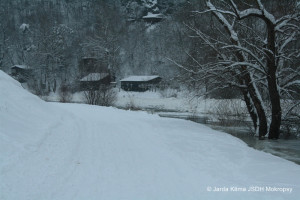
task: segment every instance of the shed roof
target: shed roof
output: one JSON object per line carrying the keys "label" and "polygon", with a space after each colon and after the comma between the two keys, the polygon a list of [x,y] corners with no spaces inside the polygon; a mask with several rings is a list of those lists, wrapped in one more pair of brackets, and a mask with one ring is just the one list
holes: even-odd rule
{"label": "shed roof", "polygon": [[119,81],[131,81],[142,82],[149,81],[160,77],[156,75],[152,76],[130,76]]}
{"label": "shed roof", "polygon": [[29,67],[25,65],[15,65],[10,68],[16,68],[25,69],[29,69]]}
{"label": "shed roof", "polygon": [[81,79],[79,80],[82,81],[98,81],[108,76],[110,74],[108,73],[91,73]]}
{"label": "shed roof", "polygon": [[164,18],[164,15],[160,13],[158,14],[154,14],[150,12],[147,12],[149,13],[145,16],[143,16],[143,19],[154,19],[152,18],[160,19]]}

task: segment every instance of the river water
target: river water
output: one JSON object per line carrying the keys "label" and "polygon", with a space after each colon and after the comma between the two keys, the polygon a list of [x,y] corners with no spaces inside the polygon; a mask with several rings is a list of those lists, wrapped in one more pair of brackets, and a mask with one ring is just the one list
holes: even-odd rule
{"label": "river water", "polygon": [[209,116],[201,115],[192,115],[189,113],[185,113],[163,112],[158,112],[159,116],[163,117],[176,118],[194,121],[194,122],[204,124],[212,128],[213,129],[221,131],[232,135],[244,141],[248,146],[258,150],[273,154],[274,155],[291,161],[296,163],[300,165],[300,139],[295,138],[291,139],[286,139],[270,140],[266,139],[264,140],[260,140],[252,134],[250,130],[245,126],[226,127],[215,124],[209,123],[208,120]]}

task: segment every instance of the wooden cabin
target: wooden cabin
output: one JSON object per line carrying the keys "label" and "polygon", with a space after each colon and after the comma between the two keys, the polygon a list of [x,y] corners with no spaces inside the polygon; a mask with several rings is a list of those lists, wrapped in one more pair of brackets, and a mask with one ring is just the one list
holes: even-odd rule
{"label": "wooden cabin", "polygon": [[112,78],[109,73],[91,73],[81,79],[80,80],[80,90],[83,91],[94,90],[98,90],[101,85],[110,85]]}
{"label": "wooden cabin", "polygon": [[166,17],[162,14],[154,14],[150,12],[148,12],[148,14],[142,18],[143,20],[147,22],[152,24],[155,23],[159,22],[165,18]]}
{"label": "wooden cabin", "polygon": [[131,76],[120,80],[121,84],[121,88],[126,91],[132,91],[143,92],[149,90],[155,90],[162,79],[161,77],[157,76]]}
{"label": "wooden cabin", "polygon": [[107,65],[103,60],[93,57],[84,57],[80,60],[79,65],[79,73],[81,77],[86,76],[91,73],[108,73],[109,71],[107,67]]}
{"label": "wooden cabin", "polygon": [[32,68],[31,70],[28,66],[24,65],[15,65],[11,67],[11,76],[15,78],[17,80],[22,83],[27,82],[29,79],[31,75],[32,77]]}

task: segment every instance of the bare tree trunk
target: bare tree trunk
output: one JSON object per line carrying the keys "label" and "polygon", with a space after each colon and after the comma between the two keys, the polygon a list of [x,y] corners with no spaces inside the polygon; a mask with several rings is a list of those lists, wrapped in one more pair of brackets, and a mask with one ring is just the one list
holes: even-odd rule
{"label": "bare tree trunk", "polygon": [[270,22],[266,21],[268,29],[268,44],[267,46],[269,51],[266,51],[267,57],[267,70],[268,68],[267,75],[268,87],[269,93],[272,109],[272,120],[270,126],[268,139],[279,139],[281,120],[282,114],[281,110],[280,97],[277,83],[277,79],[276,72],[277,68],[275,60],[276,51],[275,44],[275,32],[274,27]]}
{"label": "bare tree trunk", "polygon": [[258,118],[257,115],[254,109],[256,109],[253,106],[253,105],[249,96],[249,95],[248,91],[244,89],[245,90],[242,90],[243,95],[245,103],[246,103],[247,109],[249,113],[252,120],[255,131],[257,130],[258,120],[257,122]]}
{"label": "bare tree trunk", "polygon": [[275,76],[276,71],[273,69],[269,69],[268,76],[268,84],[270,99],[272,107],[272,120],[270,126],[268,139],[279,139],[281,120],[282,114],[281,109],[279,92],[278,91],[276,79],[276,74]]}
{"label": "bare tree trunk", "polygon": [[264,108],[263,107],[261,100],[258,96],[257,92],[251,82],[250,85],[248,87],[249,93],[251,97],[251,101],[252,100],[258,116],[259,121],[258,128],[259,134],[259,138],[260,138],[264,137],[267,133],[268,127],[267,120]]}
{"label": "bare tree trunk", "polygon": [[[243,78],[247,87],[247,91],[249,92],[250,99],[252,100],[254,108],[255,108],[258,119],[258,123],[257,124],[259,136],[260,138],[264,137],[267,133],[268,127],[267,120],[262,100],[259,96],[258,92],[255,87],[254,83],[253,83],[250,75],[246,67],[242,67],[242,70],[244,74]],[[242,55],[238,56],[241,57],[241,56]],[[250,113],[249,113],[250,115],[252,114]]]}

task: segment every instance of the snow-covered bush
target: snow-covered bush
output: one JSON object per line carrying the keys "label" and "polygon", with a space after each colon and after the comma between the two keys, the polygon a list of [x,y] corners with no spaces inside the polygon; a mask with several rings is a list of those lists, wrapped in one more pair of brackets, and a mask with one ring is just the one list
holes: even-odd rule
{"label": "snow-covered bush", "polygon": [[113,106],[117,98],[117,94],[115,90],[110,86],[105,85],[101,85],[98,90],[93,90],[85,91],[84,93],[85,99],[87,104],[105,106]]}
{"label": "snow-covered bush", "polygon": [[292,100],[288,99],[286,100],[282,100],[282,106],[284,113],[283,111],[283,116],[281,128],[281,132],[283,133],[283,137],[286,138],[290,138],[288,137],[293,136],[300,137],[300,101],[298,100]]}
{"label": "snow-covered bush", "polygon": [[139,106],[138,108],[137,106],[134,99],[135,99],[134,95],[132,95],[128,93],[129,100],[127,104],[126,105],[125,109],[130,110],[140,110]]}
{"label": "snow-covered bush", "polygon": [[177,98],[177,93],[179,92],[175,89],[170,88],[167,88],[159,90],[159,92],[161,96],[161,97],[166,98],[170,98],[174,97],[172,98]]}
{"label": "snow-covered bush", "polygon": [[211,114],[212,114],[216,117],[222,126],[238,126],[245,125],[245,123],[247,116],[248,116],[246,107],[243,105],[241,101],[238,101],[233,99],[229,99],[227,100],[223,100],[213,106],[212,105]]}
{"label": "snow-covered bush", "polygon": [[63,83],[62,83],[59,89],[59,94],[60,102],[66,103],[64,102],[70,102],[72,99],[72,95],[70,87],[67,84]]}

